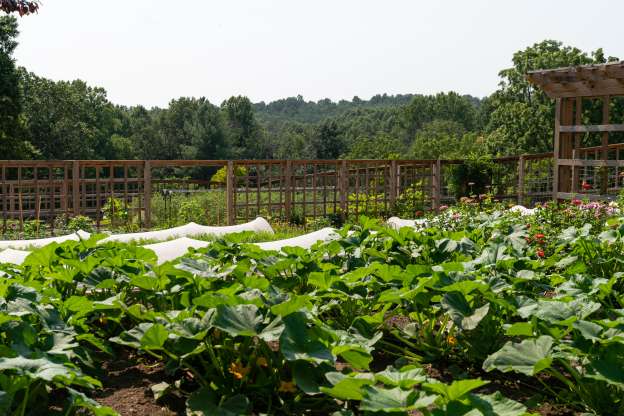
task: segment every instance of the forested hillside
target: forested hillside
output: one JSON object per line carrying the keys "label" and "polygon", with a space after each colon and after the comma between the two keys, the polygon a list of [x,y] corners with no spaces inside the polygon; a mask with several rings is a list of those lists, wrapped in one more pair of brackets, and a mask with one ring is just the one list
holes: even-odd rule
{"label": "forested hillside", "polygon": [[[301,96],[287,98],[268,103],[252,103],[247,97],[235,96],[221,103],[211,103],[206,98],[184,97],[172,99],[167,108],[124,107],[110,102],[104,89],[81,81],[53,81],[17,67],[13,57],[18,37],[17,19],[2,15],[0,22],[0,149],[5,159],[177,159],[276,158],[463,158],[473,155],[506,155],[549,151],[551,147],[554,110],[552,101],[529,85],[523,76],[528,70],[581,64],[602,63],[617,58],[606,57],[600,48],[591,54],[549,39],[513,54],[513,67],[500,71],[500,88],[487,97],[479,98],[455,92],[443,92],[433,95],[408,94],[400,95],[379,94],[368,100],[355,97],[337,102],[326,99],[317,102],[307,101]],[[621,113],[624,106],[620,105],[612,111]]]}

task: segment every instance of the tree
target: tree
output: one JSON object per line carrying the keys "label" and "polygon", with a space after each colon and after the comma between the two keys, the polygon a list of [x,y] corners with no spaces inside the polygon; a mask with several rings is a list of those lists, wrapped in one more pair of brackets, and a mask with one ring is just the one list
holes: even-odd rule
{"label": "tree", "polygon": [[5,11],[3,12],[10,13],[17,12],[21,16],[26,15],[37,12],[39,8],[39,1],[19,0],[0,0],[0,11]]}
{"label": "tree", "polygon": [[424,159],[455,158],[462,159],[471,153],[476,153],[482,150],[481,140],[476,133],[467,133],[462,124],[455,121],[443,120],[435,120],[424,125],[422,129],[417,133],[411,147],[410,156],[416,159]]}
{"label": "tree", "polygon": [[317,126],[314,130],[311,142],[313,152],[318,159],[336,159],[340,157],[346,149],[342,133],[335,121],[327,121]]}
{"label": "tree", "polygon": [[150,120],[145,113],[145,109],[136,109],[137,113],[142,119],[142,134],[140,138],[144,148],[150,143],[158,143],[162,151],[156,153],[159,159],[175,159],[179,158],[192,159],[219,159],[227,156],[227,146],[223,123],[219,108],[210,103],[205,97],[197,98],[182,97],[171,101],[167,109],[154,110],[156,128],[152,130],[147,130],[146,122]]}
{"label": "tree", "polygon": [[110,139],[118,126],[114,106],[107,100],[105,89],[89,86],[81,80],[55,82],[21,70],[20,79],[24,94],[24,118],[29,140],[45,159],[91,159],[112,157],[114,152]]}
{"label": "tree", "polygon": [[500,71],[501,82],[499,90],[492,94],[484,105],[487,147],[492,154],[499,155],[544,152],[552,150],[552,142],[555,110],[554,100],[550,99],[544,92],[532,86],[526,79],[526,73],[531,70],[546,69],[589,64],[599,64],[618,59],[613,57],[606,58],[601,48],[589,54],[577,48],[565,46],[560,42],[552,40],[546,40],[513,54],[513,67]]}
{"label": "tree", "polygon": [[240,96],[236,96],[230,98],[222,104],[221,108],[225,116],[228,128],[229,141],[232,148],[233,156],[237,158],[251,158],[258,157],[258,152],[262,146],[259,142],[259,129],[254,116],[254,112],[252,102],[246,97]]}
{"label": "tree", "polygon": [[385,133],[380,133],[373,137],[364,137],[358,138],[350,150],[346,157],[349,159],[398,159],[404,157],[406,151],[406,147],[400,140]]}
{"label": "tree", "polygon": [[409,139],[413,138],[417,131],[421,129],[423,125],[436,119],[440,119],[454,121],[461,124],[467,130],[474,130],[477,126],[478,116],[474,97],[466,96],[461,96],[453,91],[448,93],[439,93],[434,96],[424,96],[420,95],[413,97],[412,101],[405,108],[403,115],[404,128]]}
{"label": "tree", "polygon": [[33,156],[34,151],[25,140],[22,118],[22,97],[19,86],[19,75],[12,57],[13,52],[17,46],[16,39],[18,35],[17,20],[10,16],[0,16],[0,151],[5,159],[19,159]]}
{"label": "tree", "polygon": [[157,110],[151,112],[141,105],[127,109],[123,109],[128,120],[128,134],[137,159],[159,159],[163,148],[161,140],[162,136],[158,134],[154,120],[154,114]]}

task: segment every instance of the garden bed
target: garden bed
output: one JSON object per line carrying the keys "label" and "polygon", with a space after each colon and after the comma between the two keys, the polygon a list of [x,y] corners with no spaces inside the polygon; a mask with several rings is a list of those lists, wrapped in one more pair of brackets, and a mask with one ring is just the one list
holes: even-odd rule
{"label": "garden bed", "polygon": [[83,414],[226,415],[253,414],[366,415],[370,414],[451,415],[614,415],[624,413],[624,233],[624,225],[615,206],[578,203],[542,207],[530,216],[507,212],[501,206],[484,201],[464,205],[427,220],[420,230],[407,227],[396,230],[365,218],[341,230],[339,239],[318,244],[310,250],[293,248],[271,253],[235,238],[216,241],[173,262],[157,265],[153,252],[137,246],[117,243],[98,244],[95,239],[49,246],[35,252],[20,267],[0,265],[5,274],[0,284],[0,391],[0,407],[5,414]]}

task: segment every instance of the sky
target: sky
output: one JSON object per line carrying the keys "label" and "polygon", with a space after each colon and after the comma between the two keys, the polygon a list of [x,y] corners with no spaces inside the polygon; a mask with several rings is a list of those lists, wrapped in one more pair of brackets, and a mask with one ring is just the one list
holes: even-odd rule
{"label": "sky", "polygon": [[125,105],[164,106],[172,99],[182,96],[204,96],[217,105],[232,95],[245,95],[257,103],[301,94],[306,100],[368,98],[376,94],[434,93],[451,90],[480,97],[488,95],[498,87],[498,71],[510,66],[513,53],[544,39],[555,39],[588,51],[603,47],[606,54],[624,59],[624,28],[620,22],[624,12],[624,0],[427,0],[80,0],[42,0],[39,14],[20,18],[20,45],[14,55],[18,64],[39,75],[56,80],[83,79],[91,85],[105,87],[112,102]]}

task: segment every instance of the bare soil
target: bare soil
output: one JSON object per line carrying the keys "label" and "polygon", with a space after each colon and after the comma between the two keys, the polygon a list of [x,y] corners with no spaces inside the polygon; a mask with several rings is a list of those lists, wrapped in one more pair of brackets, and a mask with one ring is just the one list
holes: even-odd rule
{"label": "bare soil", "polygon": [[102,382],[104,389],[96,393],[94,398],[101,404],[111,407],[123,416],[171,416],[184,415],[184,400],[178,400],[174,397],[164,399],[162,404],[156,402],[150,387],[164,381],[171,381],[164,371],[162,364],[146,362],[143,358],[123,350],[121,350],[116,359],[104,362],[102,366],[103,375],[99,377]]}

